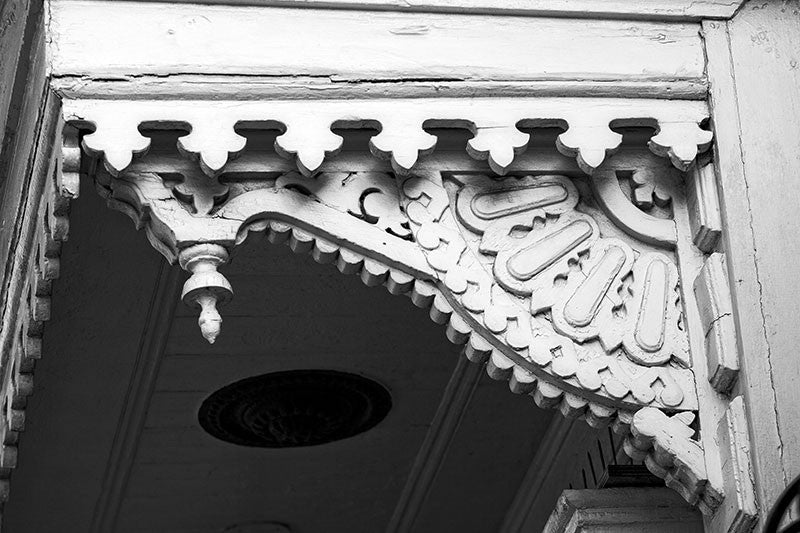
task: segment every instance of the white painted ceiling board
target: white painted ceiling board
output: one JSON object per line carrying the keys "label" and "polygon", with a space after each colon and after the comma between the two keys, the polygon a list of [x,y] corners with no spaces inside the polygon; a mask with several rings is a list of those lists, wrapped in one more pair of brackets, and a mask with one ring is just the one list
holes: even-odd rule
{"label": "white painted ceiling board", "polygon": [[[290,523],[295,533],[320,531],[379,532],[386,524],[458,357],[458,348],[447,342],[444,331],[405,298],[393,296],[381,288],[367,288],[354,276],[345,277],[332,266],[315,264],[311,258],[256,238],[244,245],[225,273],[237,289],[237,296],[226,310],[223,334],[212,347],[198,335],[195,317],[177,316],[161,369],[119,521],[119,531],[219,531],[238,521],[268,519]],[[298,449],[252,449],[224,443],[204,433],[197,424],[197,409],[209,393],[234,381],[253,375],[300,368],[320,368],[354,372],[377,380],[391,390],[394,406],[385,420],[365,434],[321,446]]]}
{"label": "white painted ceiling board", "polygon": [[84,183],[80,201],[74,202],[70,219],[70,240],[65,244],[61,258],[62,276],[54,283],[51,320],[46,324],[43,343],[43,358],[36,365],[34,394],[29,399],[24,430],[20,440],[19,465],[13,475],[11,498],[3,513],[3,532],[11,533],[87,532],[106,465],[106,461],[135,358],[159,267],[164,259],[154,253],[141,234],[137,234],[126,216],[108,209],[89,183]]}
{"label": "white painted ceiling board", "polygon": [[[344,276],[331,265],[318,265],[307,255],[294,255],[287,247],[270,244],[255,234],[223,269],[237,293],[224,312],[223,334],[212,347],[199,335],[195,313],[178,304],[121,510],[118,532],[212,533],[236,522],[259,519],[289,521],[297,533],[323,531],[382,531],[388,522],[457,360],[459,348],[446,341],[444,330],[406,298],[391,295],[382,288],[366,288],[356,276]],[[55,284],[54,316],[45,333],[45,358],[37,370],[37,386],[20,452],[21,464],[12,481],[12,500],[7,509],[7,532],[14,533],[63,531],[63,524],[75,525],[74,531],[87,531],[116,426],[161,258],[125,216],[107,209],[88,183],[74,206],[73,237],[64,255],[64,276]],[[209,393],[233,381],[256,374],[297,368],[328,368],[362,373],[388,386],[395,406],[385,420],[364,435],[318,447],[289,450],[250,449],[222,443],[200,430],[196,411]],[[483,378],[420,518],[423,529],[445,526],[456,511],[464,533],[487,531],[499,523],[552,413],[538,410],[530,398],[512,395],[506,385]],[[52,513],[37,513],[43,497],[52,501]]]}
{"label": "white painted ceiling board", "polygon": [[[415,532],[453,531],[464,532],[498,532],[506,510],[511,503],[553,417],[561,415],[553,411],[538,409],[530,396],[510,394],[505,382],[499,383],[484,375],[477,388],[426,502],[415,524]],[[468,509],[482,509],[483,512],[464,512]]]}

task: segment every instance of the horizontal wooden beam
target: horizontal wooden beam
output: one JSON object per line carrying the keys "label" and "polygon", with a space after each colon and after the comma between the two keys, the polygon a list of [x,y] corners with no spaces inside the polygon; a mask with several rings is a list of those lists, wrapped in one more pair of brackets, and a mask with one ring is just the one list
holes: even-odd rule
{"label": "horizontal wooden beam", "polygon": [[451,13],[496,14],[494,15],[614,18],[661,20],[680,20],[727,19],[733,16],[745,0],[706,0],[702,1],[688,0],[201,0],[173,0],[173,3],[191,3],[241,5],[268,7],[324,8],[345,9],[366,9],[418,13],[432,12]]}
{"label": "horizontal wooden beam", "polygon": [[150,76],[154,85],[193,88],[193,77],[215,76],[218,81],[234,76],[239,84],[243,76],[268,86],[270,80],[313,87],[384,84],[393,87],[412,87],[417,83],[457,85],[482,84],[474,91],[490,93],[500,84],[524,91],[524,85],[552,82],[549,91],[558,92],[561,83],[577,94],[583,86],[590,95],[599,85],[612,92],[619,86],[632,96],[662,97],[692,87],[705,91],[704,58],[698,24],[499,16],[326,9],[305,9],[181,4],[53,0],[49,28],[51,74],[57,79],[68,79],[73,92],[78,84],[112,80],[138,80]]}

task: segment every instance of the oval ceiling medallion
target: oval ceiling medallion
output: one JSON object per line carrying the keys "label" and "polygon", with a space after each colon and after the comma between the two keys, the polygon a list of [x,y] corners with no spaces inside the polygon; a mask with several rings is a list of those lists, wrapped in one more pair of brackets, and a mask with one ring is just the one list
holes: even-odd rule
{"label": "oval ceiling medallion", "polygon": [[391,407],[391,396],[383,386],[374,381],[358,375],[330,370],[296,370],[266,374],[237,381],[214,392],[201,405],[198,415],[199,422],[205,431],[223,441],[245,446],[277,448],[311,446],[341,440],[371,429],[387,415]]}

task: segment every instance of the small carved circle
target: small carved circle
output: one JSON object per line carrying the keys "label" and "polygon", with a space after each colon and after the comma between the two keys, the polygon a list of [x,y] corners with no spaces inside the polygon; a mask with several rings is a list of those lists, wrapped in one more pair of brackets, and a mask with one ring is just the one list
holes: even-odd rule
{"label": "small carved circle", "polygon": [[391,407],[391,396],[383,386],[374,381],[358,375],[330,370],[295,370],[267,374],[244,379],[223,387],[210,395],[201,405],[198,415],[199,422],[203,429],[220,440],[244,446],[277,448],[313,446],[348,438],[371,429],[387,415]]}

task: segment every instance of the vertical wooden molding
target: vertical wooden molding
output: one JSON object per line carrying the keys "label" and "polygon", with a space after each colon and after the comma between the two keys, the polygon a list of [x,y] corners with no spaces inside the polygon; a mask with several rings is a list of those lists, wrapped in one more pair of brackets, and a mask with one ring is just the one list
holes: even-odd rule
{"label": "vertical wooden molding", "polygon": [[687,197],[693,242],[698,248],[707,253],[714,251],[722,233],[722,225],[717,188],[717,179],[713,162],[707,161],[703,163],[698,162],[687,175]]}
{"label": "vertical wooden molding", "polygon": [[406,533],[412,531],[416,519],[424,504],[431,487],[445,458],[451,442],[460,424],[483,372],[483,365],[473,364],[465,357],[460,357],[446,388],[432,423],[423,442],[386,530],[387,533]]}
{"label": "vertical wooden molding", "polygon": [[[786,482],[783,467],[783,446],[779,432],[770,356],[770,348],[766,335],[761,298],[761,288],[757,262],[747,178],[745,172],[740,134],[741,127],[728,24],[720,21],[705,21],[703,25],[711,99],[712,121],[715,133],[715,160],[719,173],[718,187],[723,220],[726,230],[723,235],[737,337],[742,375],[740,379],[748,412],[759,414],[749,420],[752,443],[752,460],[755,473],[758,498],[762,503],[775,501]],[[776,450],[780,457],[779,461],[775,459]]]}
{"label": "vertical wooden molding", "polygon": [[[20,56],[25,54],[25,39],[31,5],[30,0],[8,0],[0,4],[0,60],[0,156],[11,143],[7,141],[5,136],[7,128],[12,138],[14,129],[13,125],[8,123],[9,118],[15,115],[12,109],[19,97],[21,92],[15,89],[24,84],[26,80],[27,66],[27,58],[20,62]],[[0,176],[0,181],[5,177]]]}
{"label": "vertical wooden molding", "polygon": [[180,292],[182,271],[163,262],[157,279],[136,360],[109,457],[90,531],[94,533],[105,533],[113,531],[125,492],[141,434],[156,381]]}
{"label": "vertical wooden molding", "polygon": [[736,334],[725,257],[722,253],[715,253],[708,257],[694,283],[694,290],[699,308],[705,341],[705,356],[708,367],[708,380],[718,392],[726,394],[733,388],[739,376],[739,365],[736,341]]}
{"label": "vertical wooden molding", "polygon": [[756,525],[758,518],[758,510],[755,498],[754,482],[750,459],[750,441],[747,430],[747,418],[743,398],[739,396],[731,401],[727,410],[717,429],[717,438],[722,453],[728,458],[723,469],[723,489],[726,496],[712,522],[715,526],[714,531],[725,531],[731,533],[749,533]]}

